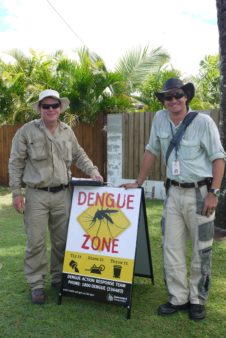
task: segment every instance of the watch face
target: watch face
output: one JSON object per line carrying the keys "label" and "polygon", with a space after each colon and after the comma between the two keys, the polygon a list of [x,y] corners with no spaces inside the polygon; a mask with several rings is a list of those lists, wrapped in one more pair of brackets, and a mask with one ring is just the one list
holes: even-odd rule
{"label": "watch face", "polygon": [[215,190],[215,194],[218,198],[220,195],[220,190],[218,189]]}
{"label": "watch face", "polygon": [[210,192],[214,194],[215,196],[219,197],[220,195],[220,189],[210,189]]}

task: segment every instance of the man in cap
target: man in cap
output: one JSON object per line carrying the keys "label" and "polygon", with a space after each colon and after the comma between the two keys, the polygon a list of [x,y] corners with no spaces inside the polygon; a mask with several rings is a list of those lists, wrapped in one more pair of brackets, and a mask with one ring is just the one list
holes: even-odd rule
{"label": "man in cap", "polygon": [[[25,275],[31,289],[32,303],[43,304],[45,300],[44,285],[44,278],[47,273],[46,232],[46,225],[49,227],[51,243],[51,259],[50,268],[52,287],[60,287],[62,269],[71,201],[71,192],[69,186],[71,175],[70,167],[72,162],[87,175],[94,180],[103,181],[102,176],[79,144],[71,128],[59,120],[59,116],[69,107],[69,98],[61,98],[58,92],[49,88],[40,93],[38,101],[33,104],[34,111],[40,113],[41,118],[27,123],[18,130],[13,139],[11,153],[9,161],[9,175],[14,207],[19,213],[24,213],[24,221],[27,240],[25,259]],[[25,183],[26,188],[25,201],[21,189]]]}
{"label": "man in cap", "polygon": [[[189,318],[195,320],[202,320],[205,316],[205,304],[210,286],[212,245],[213,241],[215,210],[217,206],[221,183],[224,172],[226,154],[221,144],[218,130],[213,120],[206,114],[198,113],[187,127],[180,142],[173,147],[167,161],[166,170],[166,180],[167,191],[162,220],[163,252],[165,281],[169,294],[169,299],[167,303],[161,305],[158,310],[159,315],[169,315],[181,310],[189,310]],[[163,91],[155,93],[166,109],[157,112],[153,120],[149,141],[146,148],[137,180],[133,183],[121,185],[127,188],[133,188],[140,187],[147,177],[156,159],[161,154],[166,163],[166,154],[171,140],[176,133],[185,117],[192,113],[188,106],[194,96],[195,90],[193,83],[183,84],[181,80],[176,78],[171,78],[164,83]],[[186,238],[191,238],[192,244],[192,254],[190,274],[190,284],[187,279],[186,258]]]}

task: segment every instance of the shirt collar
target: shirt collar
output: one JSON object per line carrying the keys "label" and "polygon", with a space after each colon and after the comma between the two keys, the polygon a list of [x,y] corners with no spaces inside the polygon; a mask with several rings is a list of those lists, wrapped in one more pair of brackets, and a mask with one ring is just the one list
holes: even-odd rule
{"label": "shirt collar", "polygon": [[[34,121],[35,125],[38,127],[43,129],[44,127],[45,129],[45,125],[42,119],[37,119],[35,120]],[[62,122],[60,121],[59,120],[59,124],[58,126],[60,130],[67,129],[66,125]]]}

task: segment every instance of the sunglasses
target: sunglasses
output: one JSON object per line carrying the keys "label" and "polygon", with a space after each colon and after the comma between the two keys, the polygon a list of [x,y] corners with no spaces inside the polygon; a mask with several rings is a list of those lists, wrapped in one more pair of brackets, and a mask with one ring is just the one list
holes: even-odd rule
{"label": "sunglasses", "polygon": [[167,95],[163,97],[163,100],[166,101],[172,101],[173,99],[174,98],[178,100],[179,99],[180,99],[186,95],[183,93],[174,93],[176,94]]}
{"label": "sunglasses", "polygon": [[46,110],[50,109],[51,106],[53,109],[56,109],[60,107],[60,103],[54,103],[52,104],[41,104],[41,108]]}

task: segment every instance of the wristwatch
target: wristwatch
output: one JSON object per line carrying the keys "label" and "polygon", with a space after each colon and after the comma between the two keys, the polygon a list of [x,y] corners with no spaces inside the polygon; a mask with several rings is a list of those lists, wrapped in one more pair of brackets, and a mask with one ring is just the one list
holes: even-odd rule
{"label": "wristwatch", "polygon": [[219,197],[220,195],[220,189],[217,189],[211,188],[210,187],[209,192],[213,193],[216,197]]}

